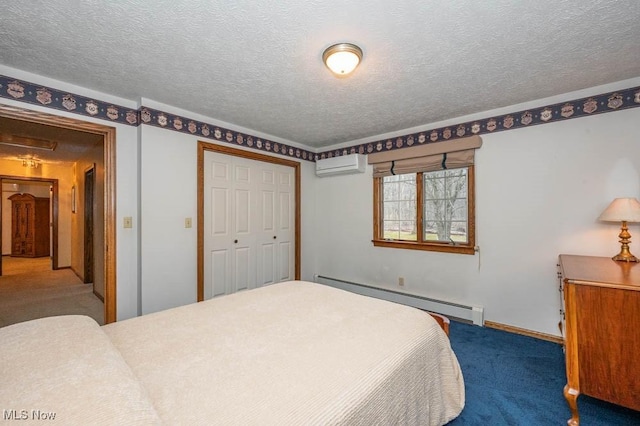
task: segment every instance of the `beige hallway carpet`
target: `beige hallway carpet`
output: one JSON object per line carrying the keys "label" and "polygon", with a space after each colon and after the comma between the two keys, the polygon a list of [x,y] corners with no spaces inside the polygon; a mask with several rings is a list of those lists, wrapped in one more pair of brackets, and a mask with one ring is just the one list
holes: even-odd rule
{"label": "beige hallway carpet", "polygon": [[51,270],[49,258],[22,258],[3,256],[2,262],[3,274],[0,278],[0,327],[37,318],[52,316],[72,314],[86,315],[93,318],[100,324],[104,323],[103,303],[93,293],[92,285],[83,283],[74,273],[71,269]]}

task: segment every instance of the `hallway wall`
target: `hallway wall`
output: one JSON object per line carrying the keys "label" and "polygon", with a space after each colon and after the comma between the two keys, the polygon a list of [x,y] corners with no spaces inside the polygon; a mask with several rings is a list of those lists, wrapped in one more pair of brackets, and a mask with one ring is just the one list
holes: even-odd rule
{"label": "hallway wall", "polygon": [[71,223],[73,232],[71,236],[72,252],[71,267],[80,278],[84,280],[85,265],[84,252],[84,193],[85,189],[84,178],[85,171],[95,165],[94,210],[94,230],[93,241],[94,263],[93,277],[94,291],[104,298],[105,279],[104,274],[104,258],[103,254],[105,241],[104,222],[104,163],[103,146],[99,145],[74,164],[73,183],[76,189],[76,213],[72,214]]}

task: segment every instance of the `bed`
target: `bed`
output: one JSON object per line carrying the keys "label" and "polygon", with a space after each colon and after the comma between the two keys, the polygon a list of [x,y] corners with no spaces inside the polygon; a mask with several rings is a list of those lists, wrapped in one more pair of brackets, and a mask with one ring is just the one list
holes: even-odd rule
{"label": "bed", "polygon": [[0,328],[0,362],[3,380],[0,386],[0,407],[12,416],[31,420],[39,413],[52,413],[64,424],[126,424],[315,425],[443,425],[459,415],[465,403],[463,376],[446,334],[429,314],[416,309],[304,281],[290,281],[134,318],[100,327],[88,317],[68,316],[46,318]]}

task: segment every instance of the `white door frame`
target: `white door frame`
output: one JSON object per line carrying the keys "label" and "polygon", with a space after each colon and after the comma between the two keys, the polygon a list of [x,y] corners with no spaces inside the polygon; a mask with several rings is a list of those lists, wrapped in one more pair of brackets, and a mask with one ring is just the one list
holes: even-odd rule
{"label": "white door frame", "polygon": [[301,202],[300,162],[284,159],[250,151],[199,141],[198,143],[197,168],[198,181],[197,186],[197,227],[198,231],[197,240],[197,301],[204,301],[204,180],[204,151],[212,151],[253,160],[277,164],[294,168],[295,185],[294,194],[295,200],[294,215],[295,229],[294,242],[295,246],[294,253],[294,279],[300,280],[301,263],[300,265],[301,253],[301,249],[300,245],[301,237]]}

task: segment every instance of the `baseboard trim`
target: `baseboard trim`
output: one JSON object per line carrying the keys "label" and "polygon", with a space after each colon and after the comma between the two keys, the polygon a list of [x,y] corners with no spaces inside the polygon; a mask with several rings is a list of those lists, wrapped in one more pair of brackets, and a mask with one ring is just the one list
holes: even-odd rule
{"label": "baseboard trim", "polygon": [[84,277],[79,274],[77,270],[73,266],[69,266],[69,267],[76,276],[83,282],[84,282]]}
{"label": "baseboard trim", "polygon": [[104,297],[95,291],[95,290],[94,288],[93,293],[94,295],[104,303]]}
{"label": "baseboard trim", "polygon": [[500,330],[516,334],[522,335],[539,339],[552,342],[560,345],[564,345],[564,339],[561,337],[549,334],[534,331],[517,327],[499,323],[485,320],[483,325],[486,327]]}

